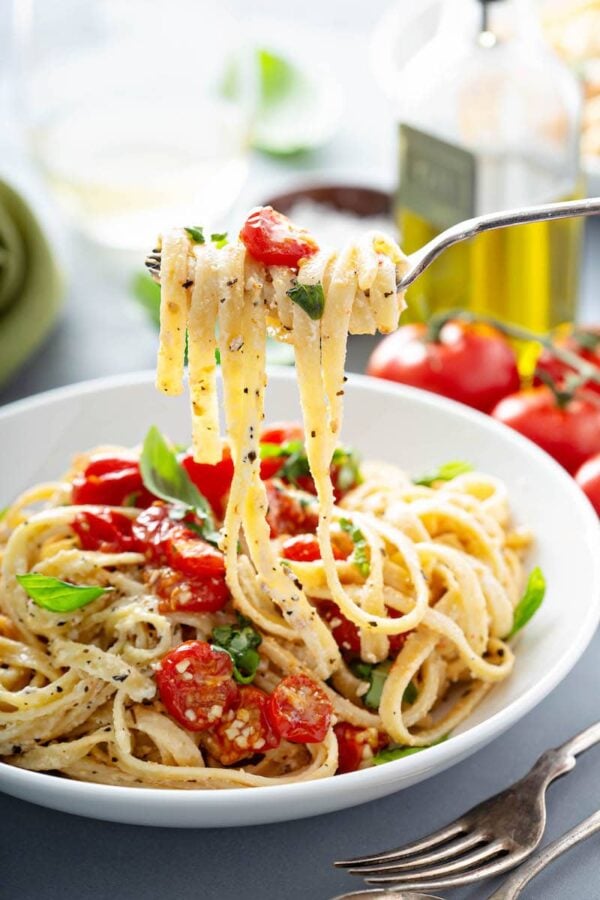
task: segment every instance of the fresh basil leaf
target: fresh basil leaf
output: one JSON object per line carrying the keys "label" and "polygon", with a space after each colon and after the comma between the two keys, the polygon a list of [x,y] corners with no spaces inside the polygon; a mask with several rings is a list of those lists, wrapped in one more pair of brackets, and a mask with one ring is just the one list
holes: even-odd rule
{"label": "fresh basil leaf", "polygon": [[417,747],[409,747],[391,746],[381,751],[372,758],[373,765],[379,765],[409,756],[437,745],[447,740],[450,735],[445,735],[430,745]]}
{"label": "fresh basil leaf", "polygon": [[507,638],[511,638],[527,624],[539,608],[543,602],[546,590],[546,581],[540,567],[536,567],[530,572],[524,593],[514,610],[513,626]]}
{"label": "fresh basil leaf", "polygon": [[336,485],[339,490],[346,491],[361,483],[363,479],[360,471],[359,458],[357,454],[349,448],[339,447],[334,452],[332,458],[332,465],[337,466],[336,481]]}
{"label": "fresh basil leaf", "polygon": [[187,509],[192,509],[202,521],[202,535],[206,540],[216,543],[218,539],[215,529],[211,507],[206,499],[194,485],[185,469],[178,461],[175,453],[168,445],[156,426],[152,426],[147,433],[140,458],[140,470],[144,486],[153,494],[170,503],[180,505]]}
{"label": "fresh basil leaf", "polygon": [[210,237],[212,241],[219,250],[228,243],[228,235],[227,231],[222,233],[212,233]]}
{"label": "fresh basil leaf", "polygon": [[449,481],[460,475],[473,471],[473,467],[470,463],[462,461],[451,461],[441,465],[438,469],[413,480],[414,484],[424,486],[430,486],[437,481]]}
{"label": "fresh basil leaf", "polygon": [[301,307],[312,320],[319,320],[322,316],[324,311],[325,299],[322,285],[319,281],[316,285],[305,285],[297,283],[286,292],[292,301]]}
{"label": "fresh basil leaf", "polygon": [[369,691],[365,694],[363,699],[366,706],[374,709],[378,709],[380,704],[382,691],[392,665],[391,661],[387,661],[373,667],[370,674],[370,686]]}
{"label": "fresh basil leaf", "polygon": [[97,586],[82,586],[62,581],[56,578],[38,573],[25,573],[27,574],[16,575],[16,579],[25,590],[29,597],[39,606],[52,612],[61,613],[70,612],[80,608],[103,596],[107,592],[114,589]]}
{"label": "fresh basil leaf", "polygon": [[350,560],[364,578],[367,578],[370,573],[370,562],[367,542],[361,530],[357,527],[348,519],[343,518],[339,520],[339,524],[343,531],[350,535],[354,544],[354,550]]}
{"label": "fresh basil leaf", "polygon": [[189,226],[184,229],[193,242],[199,244],[205,244],[205,239],[202,226]]}
{"label": "fresh basil leaf", "polygon": [[250,620],[238,614],[238,626],[232,625],[219,626],[214,628],[212,634],[212,643],[229,654],[233,663],[233,672],[234,678],[238,683],[247,684],[253,682],[260,660],[257,650],[262,641],[261,635],[255,631]]}

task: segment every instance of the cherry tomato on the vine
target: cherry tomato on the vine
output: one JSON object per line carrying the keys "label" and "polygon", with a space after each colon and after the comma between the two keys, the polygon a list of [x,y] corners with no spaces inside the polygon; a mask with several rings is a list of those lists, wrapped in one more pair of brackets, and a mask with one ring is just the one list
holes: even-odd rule
{"label": "cherry tomato on the vine", "polygon": [[[600,326],[574,326],[570,325],[560,327],[552,336],[553,343],[558,347],[569,350],[577,355],[582,359],[600,368]],[[542,384],[539,373],[546,375],[554,382],[560,385],[567,376],[575,374],[572,368],[560,360],[548,349],[544,348],[536,364],[536,375],[535,384]],[[590,381],[585,384],[585,388],[600,394],[600,382]]]}
{"label": "cherry tomato on the vine", "polygon": [[383,339],[372,354],[366,372],[374,376],[428,390],[461,402],[485,412],[490,412],[503,397],[519,389],[520,382],[515,353],[502,334],[486,324],[450,320],[443,324],[438,333],[432,336],[429,326],[422,324],[409,324]]}
{"label": "cherry tomato on the vine", "polygon": [[600,451],[600,399],[594,394],[579,392],[572,398],[560,403],[555,394],[549,387],[541,386],[520,391],[503,399],[493,411],[493,417],[515,429],[538,445],[552,456],[572,474],[589,458]]}

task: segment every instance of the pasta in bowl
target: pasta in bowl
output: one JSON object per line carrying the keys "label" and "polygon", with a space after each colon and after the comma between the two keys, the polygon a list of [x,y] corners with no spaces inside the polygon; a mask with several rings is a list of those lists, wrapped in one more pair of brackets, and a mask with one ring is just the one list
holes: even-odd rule
{"label": "pasta in bowl", "polygon": [[[86,684],[100,682],[107,695],[104,701],[104,722],[98,712],[91,713],[86,725],[73,726],[73,740],[90,739],[90,748],[82,755],[83,746],[79,745],[79,759],[72,764],[81,771],[68,773],[71,777],[57,777],[58,768],[48,775],[45,770],[32,771],[16,766],[11,744],[8,748],[10,763],[0,765],[0,784],[4,790],[60,809],[122,821],[153,824],[201,826],[236,825],[279,820],[328,811],[374,798],[406,786],[432,774],[469,754],[516,721],[548,692],[566,673],[584,649],[594,630],[598,616],[597,522],[568,477],[543,453],[520,437],[487,418],[443,399],[369,379],[351,376],[346,386],[348,401],[345,433],[348,445],[360,447],[365,459],[379,457],[383,464],[360,463],[364,481],[335,503],[343,519],[361,516],[383,522],[382,510],[386,504],[392,505],[394,492],[404,493],[404,505],[422,504],[432,498],[437,503],[452,503],[463,513],[461,495],[470,506],[474,497],[493,499],[484,515],[498,523],[498,511],[510,497],[516,542],[511,552],[519,555],[524,551],[517,546],[527,536],[518,529],[525,522],[535,534],[535,543],[526,556],[527,572],[539,565],[546,577],[548,589],[543,605],[515,643],[509,641],[509,647],[514,646],[515,663],[511,673],[493,686],[461,723],[453,728],[446,722],[442,738],[451,730],[451,737],[438,743],[430,734],[425,739],[430,746],[422,752],[398,753],[399,760],[373,766],[368,749],[364,756],[361,748],[358,771],[336,776],[305,780],[311,765],[325,766],[321,774],[327,774],[327,741],[316,744],[296,744],[286,741],[262,755],[255,754],[251,762],[221,765],[203,749],[204,771],[214,767],[222,778],[231,779],[231,772],[239,781],[271,778],[257,790],[233,787],[222,782],[223,790],[205,790],[206,782],[185,783],[176,789],[164,782],[159,790],[141,785],[128,787],[140,775],[127,772],[119,783],[119,775],[127,769],[107,756],[109,742],[114,745],[112,714],[118,692],[124,697],[126,680],[118,681],[85,674],[86,663],[72,655],[69,661],[71,668],[60,666],[61,676],[70,671],[71,684],[80,684],[83,692]],[[0,482],[3,498],[30,483],[42,482],[60,470],[61,464],[73,457],[81,446],[99,445],[106,434],[107,423],[112,422],[111,435],[124,446],[134,446],[136,437],[144,434],[150,408],[163,434],[168,434],[176,441],[186,437],[186,399],[156,399],[150,374],[132,379],[112,379],[100,384],[59,390],[47,398],[36,398],[0,413],[0,436],[7,448],[4,473]],[[125,584],[131,589],[141,568],[139,556],[123,560],[122,556],[116,565],[100,566],[96,563],[93,577],[78,578],[74,570],[62,571],[63,580],[98,585],[101,568],[106,572],[104,586],[121,586],[69,615],[52,613],[37,606],[33,600],[21,598],[20,602],[35,607],[33,615],[44,616],[55,624],[69,617],[91,618],[89,629],[104,630],[102,652],[114,652],[117,621],[127,607]],[[250,686],[270,695],[291,670],[276,654],[291,653],[295,658],[302,655],[299,642],[293,642],[287,648],[284,640],[263,631],[259,622],[254,621],[252,628],[264,637],[257,649],[260,657],[269,660],[257,668],[257,675]],[[145,664],[137,661],[134,674],[143,681],[135,685],[142,693],[135,699],[124,699],[125,731],[131,734],[136,709],[142,711],[141,724],[145,713],[160,715],[163,724],[184,734],[188,754],[190,741],[199,750],[202,732],[188,732],[162,710],[160,697],[155,692],[151,698],[144,697],[143,692],[156,677],[152,662],[148,665],[149,674],[144,674]],[[162,626],[152,635],[152,646],[140,649],[155,651],[158,658],[181,638],[194,639],[188,627],[179,620],[200,615],[159,611],[160,598],[142,578],[133,590],[142,591],[158,622],[164,620],[169,630],[169,639],[156,653]],[[270,373],[266,412],[271,421],[298,414],[293,372],[275,371]],[[430,474],[442,460],[461,459],[472,462],[479,470],[495,472],[484,492],[480,482],[481,476],[468,472],[432,486],[414,484],[413,478]],[[342,715],[334,711],[337,721],[332,727],[340,731],[339,723],[346,722],[354,728],[359,727],[348,719],[348,704],[356,709],[359,716],[376,718],[379,712],[364,701],[365,693],[353,700],[326,683],[324,687],[335,711],[333,692],[340,698],[336,702],[345,705]],[[322,564],[317,560],[289,561],[306,583],[311,602],[323,601]],[[265,759],[282,753],[283,744],[292,755],[291,761],[296,768],[297,783],[286,783],[285,776],[272,769],[270,773],[250,771],[254,767],[266,768]],[[46,561],[58,552],[69,553],[80,546],[77,536],[63,519],[46,550]],[[141,730],[132,735],[133,768],[147,760],[150,768],[157,764],[157,744],[148,736],[144,752]],[[201,635],[203,642],[212,643],[215,626],[224,623],[238,626],[237,613],[229,612],[230,606],[218,612],[205,614],[209,623]],[[33,418],[47,436],[50,453],[43,461],[27,438],[28,424]],[[352,559],[336,560],[343,583],[360,587],[363,577]],[[54,492],[54,502],[69,502],[69,479],[45,488],[39,498],[44,504]],[[124,619],[121,624],[121,642],[128,635],[133,650],[147,638],[126,631],[132,625]],[[371,691],[371,680],[365,669],[356,676],[348,664],[353,683],[359,682],[359,691]],[[60,505],[36,515],[72,517],[75,509],[67,505]],[[396,466],[399,456],[408,475],[401,474],[395,487],[390,481],[388,465]],[[109,774],[114,783],[96,784],[100,779],[90,771],[95,768],[93,759],[107,767],[95,771]],[[273,538],[273,544],[285,559],[284,544],[299,539],[298,535]],[[437,711],[432,703],[432,712],[443,715],[458,701],[450,695],[445,705],[441,695]],[[35,571],[40,551],[26,541],[33,555],[21,569]],[[328,628],[336,631],[341,645],[345,640],[338,630],[340,623],[323,613],[322,619]],[[434,534],[433,541],[444,553],[453,549],[449,540]],[[121,670],[111,673],[121,677],[132,664],[130,659],[120,658]],[[419,722],[404,720],[412,736],[418,734]],[[515,582],[515,594],[521,595],[525,571]],[[378,744],[371,752],[385,759],[386,750]],[[104,728],[112,729],[99,737],[106,742],[88,736]],[[350,745],[350,761],[357,761],[356,742]],[[4,528],[15,534],[14,523],[4,517]],[[135,516],[134,508],[119,507],[120,514]],[[85,468],[89,457],[85,455],[77,460],[80,471]],[[415,702],[410,691],[404,706],[410,711]],[[3,700],[3,729],[10,713]],[[77,635],[63,634],[60,640],[76,642]],[[385,491],[380,489],[382,464],[385,468]],[[567,570],[561,561],[567,554],[573,565]],[[310,677],[321,682],[309,664],[306,669]],[[459,694],[467,687],[467,681],[457,683]],[[30,720],[41,712],[39,708],[24,717]],[[62,743],[57,737],[46,741],[46,745]],[[388,740],[387,747],[391,744],[409,746],[404,742]],[[45,680],[43,676],[37,681],[42,693]],[[281,766],[281,759],[268,762],[270,766]],[[371,723],[361,730],[373,735]],[[147,715],[145,725],[150,729],[152,715]],[[413,633],[426,632],[426,626],[419,626]],[[19,519],[22,513],[16,507],[12,514]],[[339,647],[343,660],[347,655],[345,647]],[[83,551],[89,557],[102,551]],[[410,440],[404,440],[410,422]],[[417,688],[422,684],[419,674],[415,679]],[[367,663],[376,670],[382,663]],[[378,723],[375,727],[378,736],[383,733]],[[103,447],[102,451],[115,452],[114,448]],[[68,545],[59,546],[59,540],[66,540]],[[555,552],[556,546],[561,546],[561,555]],[[76,704],[64,704],[64,711]],[[507,495],[498,486],[505,484]],[[81,779],[90,777],[91,781],[85,784]],[[47,554],[53,541],[53,554]],[[29,752],[22,746],[23,758]],[[410,539],[417,548],[419,540]],[[7,681],[3,681],[4,691],[8,688]],[[308,546],[308,556],[315,547]],[[38,526],[47,530],[48,523]],[[173,749],[182,752],[174,742]],[[327,609],[325,600],[320,610]],[[60,500],[57,491],[64,491]],[[498,524],[491,529],[506,527]],[[339,527],[345,538],[350,537]]]}

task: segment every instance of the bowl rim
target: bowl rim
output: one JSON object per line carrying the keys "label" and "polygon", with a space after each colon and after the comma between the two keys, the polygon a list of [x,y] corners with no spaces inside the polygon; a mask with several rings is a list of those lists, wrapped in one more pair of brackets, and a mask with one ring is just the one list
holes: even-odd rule
{"label": "bowl rim", "polygon": [[[382,765],[334,777],[286,784],[260,787],[259,792],[245,788],[199,789],[189,790],[111,785],[73,780],[0,762],[0,787],[40,789],[45,797],[63,801],[83,795],[94,801],[121,803],[150,804],[156,812],[173,810],[175,804],[180,810],[188,810],[202,804],[210,795],[212,805],[215,801],[224,814],[256,803],[259,796],[261,805],[299,801],[305,807],[327,795],[330,800],[360,787],[366,792],[394,781],[401,774],[417,781],[431,769],[433,774],[474,752],[522,718],[547,696],[568,674],[590,643],[600,620],[600,554],[591,554],[591,569],[588,577],[590,604],[580,623],[577,637],[545,674],[506,706],[465,731],[429,748],[426,754],[417,753]],[[554,459],[526,438],[486,415],[457,402],[424,390],[349,372],[347,388],[357,387],[411,400],[434,411],[442,408],[464,422],[469,422],[497,434],[503,441],[517,445],[545,470],[549,477],[561,480],[581,516],[582,534],[588,542],[595,538],[600,547],[600,524],[592,506],[571,477]],[[84,396],[119,387],[125,389],[154,382],[155,374],[152,370],[102,377],[45,391],[13,402],[0,409],[0,423],[49,403]],[[269,366],[269,378],[295,381],[295,370],[289,367]]]}

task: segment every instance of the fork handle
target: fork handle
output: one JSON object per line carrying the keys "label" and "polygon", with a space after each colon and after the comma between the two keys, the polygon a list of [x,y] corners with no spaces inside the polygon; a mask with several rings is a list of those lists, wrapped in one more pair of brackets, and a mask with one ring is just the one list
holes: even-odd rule
{"label": "fork handle", "polygon": [[526,885],[543,869],[559,856],[600,830],[600,809],[567,832],[560,838],[550,844],[526,863],[520,866],[488,900],[514,900],[519,896]]}

